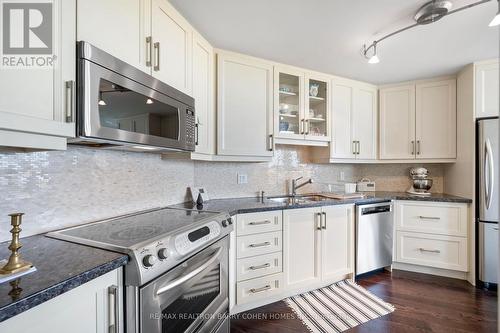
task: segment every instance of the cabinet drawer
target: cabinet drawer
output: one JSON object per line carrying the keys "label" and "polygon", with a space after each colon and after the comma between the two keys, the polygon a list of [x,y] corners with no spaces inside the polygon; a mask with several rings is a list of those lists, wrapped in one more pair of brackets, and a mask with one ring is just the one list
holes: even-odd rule
{"label": "cabinet drawer", "polygon": [[237,283],[236,291],[237,299],[237,304],[239,305],[250,302],[259,300],[270,296],[277,293],[281,292],[283,287],[283,277],[281,272],[277,274],[271,275],[259,278]]}
{"label": "cabinet drawer", "polygon": [[413,202],[398,202],[396,208],[396,226],[397,230],[437,234],[466,237],[467,235],[467,204],[458,204],[436,203],[431,205],[423,203]]}
{"label": "cabinet drawer", "polygon": [[274,212],[269,212],[253,213],[238,215],[237,220],[237,224],[236,231],[238,236],[260,233],[277,231],[282,230],[282,211],[272,211]]}
{"label": "cabinet drawer", "polygon": [[277,273],[282,272],[282,252],[278,252],[269,254],[253,257],[246,258],[237,260],[237,281],[241,281],[254,278]]}
{"label": "cabinet drawer", "polygon": [[237,258],[243,258],[260,255],[266,254],[274,252],[282,251],[282,231],[260,234],[237,237]]}
{"label": "cabinet drawer", "polygon": [[467,242],[466,238],[449,236],[435,235],[415,233],[399,231],[397,234],[397,261],[399,262],[426,266],[453,270],[462,271],[467,271]]}

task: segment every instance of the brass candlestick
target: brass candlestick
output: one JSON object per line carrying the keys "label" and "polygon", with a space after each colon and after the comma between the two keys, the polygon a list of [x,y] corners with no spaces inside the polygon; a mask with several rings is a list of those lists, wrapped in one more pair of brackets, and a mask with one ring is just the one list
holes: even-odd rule
{"label": "brass candlestick", "polygon": [[9,231],[12,233],[12,240],[8,248],[12,252],[9,258],[7,263],[0,270],[0,275],[7,275],[17,273],[28,269],[32,267],[32,263],[23,260],[20,255],[19,251],[22,246],[19,240],[19,236],[22,229],[21,230],[20,226],[22,222],[22,217],[23,213],[16,213],[8,215],[11,217],[11,224],[13,228]]}

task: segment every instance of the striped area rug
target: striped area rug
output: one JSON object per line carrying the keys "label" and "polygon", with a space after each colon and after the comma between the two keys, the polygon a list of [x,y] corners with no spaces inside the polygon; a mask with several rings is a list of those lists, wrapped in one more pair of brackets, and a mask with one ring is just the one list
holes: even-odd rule
{"label": "striped area rug", "polygon": [[394,306],[383,301],[362,287],[349,280],[344,280],[329,286],[285,299],[286,303],[297,315],[312,333],[335,332],[342,332],[373,319],[383,316],[394,311]]}

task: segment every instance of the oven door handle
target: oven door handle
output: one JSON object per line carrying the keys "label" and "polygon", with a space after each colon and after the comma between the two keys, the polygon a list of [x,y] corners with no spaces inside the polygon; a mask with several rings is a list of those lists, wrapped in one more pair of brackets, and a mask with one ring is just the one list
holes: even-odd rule
{"label": "oven door handle", "polygon": [[219,248],[214,255],[213,255],[202,265],[188,273],[179,278],[168,283],[162,287],[157,290],[156,295],[158,296],[184,283],[193,278],[197,275],[215,262],[218,258],[222,252],[222,248]]}

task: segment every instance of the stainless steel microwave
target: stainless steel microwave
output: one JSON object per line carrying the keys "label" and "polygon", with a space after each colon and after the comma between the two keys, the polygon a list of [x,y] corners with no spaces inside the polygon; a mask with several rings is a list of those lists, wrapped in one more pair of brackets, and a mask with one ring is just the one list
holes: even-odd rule
{"label": "stainless steel microwave", "polygon": [[77,73],[77,94],[76,99],[77,111],[76,116],[77,128],[76,138],[69,141],[73,143],[114,149],[162,151],[164,150],[195,151],[195,111],[193,98],[97,48],[86,42],[78,42],[77,47],[78,64]]}

